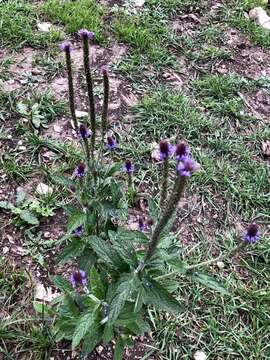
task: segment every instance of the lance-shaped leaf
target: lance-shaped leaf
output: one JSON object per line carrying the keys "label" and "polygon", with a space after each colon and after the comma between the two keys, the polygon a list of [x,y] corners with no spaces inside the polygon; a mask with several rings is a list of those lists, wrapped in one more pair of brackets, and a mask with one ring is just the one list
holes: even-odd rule
{"label": "lance-shaped leaf", "polygon": [[78,323],[75,329],[72,340],[72,349],[73,349],[78,346],[80,342],[89,331],[90,330],[97,324],[97,307],[90,313],[88,313],[78,319]]}
{"label": "lance-shaped leaf", "polygon": [[191,279],[199,283],[205,287],[210,288],[219,292],[223,294],[224,295],[228,295],[230,294],[226,288],[220,283],[210,276],[203,273],[198,272],[195,272],[191,273],[186,273]]}

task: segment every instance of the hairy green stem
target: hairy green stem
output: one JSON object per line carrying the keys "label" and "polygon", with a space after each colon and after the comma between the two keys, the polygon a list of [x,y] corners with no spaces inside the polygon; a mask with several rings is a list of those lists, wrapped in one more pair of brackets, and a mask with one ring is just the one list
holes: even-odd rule
{"label": "hairy green stem", "polygon": [[162,180],[160,198],[160,207],[162,210],[165,204],[166,204],[167,194],[168,183],[169,167],[169,162],[167,157],[166,157],[163,162],[162,176]]}
{"label": "hairy green stem", "polygon": [[185,186],[186,182],[186,178],[184,177],[177,176],[175,182],[170,198],[168,200],[167,205],[162,214],[152,234],[150,244],[144,260],[145,264],[149,259],[151,259],[155,252],[159,242],[161,234],[163,230],[168,223],[174,212],[183,193]]}
{"label": "hairy green stem", "polygon": [[68,80],[69,98],[69,102],[70,110],[76,133],[78,133],[78,124],[75,111],[75,107],[74,90],[73,84],[72,67],[71,60],[70,51],[65,51],[66,59],[66,63],[68,75]]}
{"label": "hairy green stem", "polygon": [[89,47],[88,38],[84,36],[83,41],[83,52],[84,68],[86,79],[87,88],[89,105],[89,109],[91,128],[92,133],[91,140],[91,148],[92,158],[94,153],[95,148],[96,128],[95,103],[93,89],[93,85],[91,73],[90,69],[89,54]]}
{"label": "hairy green stem", "polygon": [[103,100],[102,117],[102,143],[104,142],[106,131],[107,133],[107,119],[108,113],[109,95],[109,80],[107,71],[103,71],[103,78],[104,96]]}

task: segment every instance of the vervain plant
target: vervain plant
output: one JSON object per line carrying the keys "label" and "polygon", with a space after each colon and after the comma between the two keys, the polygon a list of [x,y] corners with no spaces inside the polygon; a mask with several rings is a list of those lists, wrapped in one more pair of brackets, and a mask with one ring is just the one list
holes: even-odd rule
{"label": "vervain plant", "polygon": [[[183,306],[167,290],[163,280],[177,272],[226,295],[228,291],[213,278],[196,270],[200,267],[216,261],[220,258],[189,266],[180,259],[180,247],[169,233],[173,223],[179,202],[184,193],[192,174],[198,170],[200,166],[191,156],[191,150],[183,140],[174,146],[165,140],[161,140],[159,146],[159,158],[162,164],[160,206],[151,198],[148,202],[149,214],[142,214],[138,221],[138,230],[128,230],[124,225],[128,212],[128,200],[124,194],[134,187],[133,179],[134,165],[129,158],[123,164],[113,163],[108,158],[109,154],[117,149],[116,138],[110,133],[107,119],[109,96],[109,83],[108,70],[103,68],[104,99],[101,117],[101,129],[97,128],[91,69],[89,62],[89,43],[94,35],[85,29],[78,33],[82,39],[84,63],[90,111],[90,130],[87,124],[80,124],[76,118],[71,59],[71,45],[65,42],[61,47],[66,55],[69,89],[70,110],[75,129],[83,150],[81,161],[75,169],[72,180],[59,176],[54,176],[55,181],[70,188],[74,195],[73,205],[65,208],[69,219],[65,239],[67,243],[58,259],[61,264],[72,259],[76,264],[69,280],[64,277],[56,276],[55,281],[62,294],[55,302],[57,305],[57,319],[54,326],[56,340],[66,339],[71,340],[73,348],[80,347],[83,355],[87,355],[101,342],[107,343],[116,338],[116,345],[114,355],[115,359],[122,359],[122,353],[125,345],[132,345],[133,336],[150,331],[147,321],[147,310],[149,306],[154,306],[158,309],[177,314],[183,310]],[[259,230],[257,224],[250,224],[242,242],[233,252],[238,251],[241,247],[259,240]],[[174,184],[170,190],[168,180],[172,161],[174,164]]]}

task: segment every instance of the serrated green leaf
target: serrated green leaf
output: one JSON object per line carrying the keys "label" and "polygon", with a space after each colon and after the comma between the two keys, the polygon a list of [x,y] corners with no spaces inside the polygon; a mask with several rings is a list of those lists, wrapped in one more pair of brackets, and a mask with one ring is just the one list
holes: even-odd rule
{"label": "serrated green leaf", "polygon": [[149,213],[151,217],[154,221],[157,221],[158,220],[160,211],[158,205],[153,198],[150,198],[149,200],[148,198]]}
{"label": "serrated green leaf", "polygon": [[101,300],[105,298],[106,292],[106,290],[100,275],[95,268],[96,267],[92,267],[92,268],[89,275],[89,279],[91,286],[91,290],[94,295],[99,299]]}
{"label": "serrated green leaf", "polygon": [[74,180],[71,179],[61,175],[55,174],[50,174],[50,179],[56,184],[65,187],[70,188],[75,186],[75,184]]}
{"label": "serrated green leaf", "polygon": [[34,309],[37,313],[48,314],[52,313],[52,308],[49,307],[49,306],[42,302],[37,301],[33,301],[33,305]]}
{"label": "serrated green leaf", "polygon": [[125,265],[122,260],[118,254],[112,247],[112,246],[100,238],[96,236],[91,236],[87,239],[89,239],[89,244],[99,257],[102,262],[114,269],[119,270]]}
{"label": "serrated green leaf", "polygon": [[193,280],[199,283],[208,288],[210,288],[219,292],[223,294],[224,295],[230,295],[230,294],[226,288],[221,284],[217,281],[211,277],[205,274],[197,272],[196,272],[189,274],[187,272],[186,276],[187,274]]}
{"label": "serrated green leaf", "polygon": [[22,102],[18,102],[16,107],[18,112],[19,113],[24,116],[25,116],[29,115],[29,111],[28,106],[26,103]]}
{"label": "serrated green leaf", "polygon": [[57,260],[60,264],[65,262],[69,259],[73,257],[77,257],[77,256],[81,255],[84,250],[85,246],[84,242],[82,240],[75,238],[77,239],[74,239],[65,247],[63,251],[57,258]]}
{"label": "serrated green leaf", "polygon": [[68,280],[65,279],[59,275],[56,275],[54,278],[54,282],[55,284],[61,291],[66,292],[72,291],[73,289],[71,285]]}
{"label": "serrated green leaf", "polygon": [[113,233],[111,230],[109,233],[112,240],[113,247],[117,252],[122,259],[124,261],[133,268],[136,268],[138,264],[138,261],[135,249],[134,248],[133,243],[126,234],[130,235],[131,234],[127,231],[128,232],[122,231],[117,233]]}
{"label": "serrated green leaf", "polygon": [[13,210],[15,208],[13,204],[11,202],[7,201],[0,201],[0,208],[7,210]]}
{"label": "serrated green leaf", "polygon": [[83,212],[78,210],[79,211],[75,212],[69,217],[68,222],[67,229],[69,233],[71,233],[78,227],[85,224],[86,220],[86,213]]}
{"label": "serrated green leaf", "polygon": [[115,321],[116,321],[129,297],[131,292],[134,287],[134,274],[122,274],[116,285],[112,298],[110,305],[110,308],[108,321],[108,325],[113,325]]}
{"label": "serrated green leaf", "polygon": [[31,225],[39,225],[39,221],[35,215],[31,212],[27,210],[22,210],[19,215],[20,215],[20,218],[24,221]]}
{"label": "serrated green leaf", "polygon": [[96,311],[97,307],[91,313],[85,314],[85,315],[78,319],[78,324],[75,329],[72,340],[72,349],[76,348],[84,337],[95,324],[96,318]]}
{"label": "serrated green leaf", "polygon": [[93,351],[95,347],[99,344],[102,339],[102,329],[101,325],[98,324],[93,327],[89,333],[88,332],[84,338],[84,340],[82,348],[82,355],[85,356],[86,356]]}
{"label": "serrated green leaf", "polygon": [[87,273],[90,271],[91,267],[95,264],[97,259],[96,255],[92,250],[87,248],[83,252],[77,259],[78,263],[80,269],[85,271]]}
{"label": "serrated green leaf", "polygon": [[146,294],[145,299],[145,303],[153,305],[162,310],[163,310],[176,314],[183,311],[182,307],[179,303],[163,286],[154,280],[149,277],[143,279],[143,284],[145,291]]}
{"label": "serrated green leaf", "polygon": [[178,259],[170,259],[166,261],[168,262],[167,263],[174,268],[180,272],[180,273],[185,274],[186,272],[187,265],[185,263]]}

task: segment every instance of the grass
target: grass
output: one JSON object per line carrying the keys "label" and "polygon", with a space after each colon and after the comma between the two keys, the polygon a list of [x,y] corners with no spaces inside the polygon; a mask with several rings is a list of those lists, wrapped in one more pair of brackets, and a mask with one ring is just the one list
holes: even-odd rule
{"label": "grass", "polygon": [[23,0],[8,0],[1,3],[0,10],[0,46],[8,46],[14,49],[24,46],[32,46],[34,47],[47,45],[59,40],[60,36],[58,31],[51,31],[47,33],[42,33],[37,31],[36,25],[38,21],[37,12],[35,8],[29,3]]}
{"label": "grass", "polygon": [[[224,34],[232,25],[249,37],[254,45],[269,48],[269,35],[244,16],[244,12],[255,6],[261,6],[261,1],[239,0],[227,2],[216,15],[210,15],[207,1],[183,0],[146,1],[143,8],[137,11],[128,2],[125,8],[112,9],[92,0],[73,1],[47,0],[37,9],[33,2],[9,0],[2,3],[0,8],[1,28],[0,41],[2,46],[16,49],[23,46],[45,46],[57,39],[52,35],[42,35],[36,31],[37,14],[63,27],[71,36],[83,27],[95,32],[97,43],[124,42],[128,47],[127,54],[113,67],[128,81],[133,91],[141,95],[140,102],[113,126],[119,140],[119,148],[115,156],[132,158],[135,164],[135,182],[142,192],[149,191],[150,196],[156,196],[160,167],[150,160],[153,145],[161,138],[188,140],[194,156],[203,168],[192,180],[190,188],[186,195],[187,202],[179,212],[175,227],[175,238],[183,244],[182,257],[190,264],[195,264],[233,249],[245,224],[251,221],[257,221],[262,227],[262,241],[232,259],[225,258],[221,267],[213,265],[204,269],[226,284],[231,295],[224,297],[191,282],[179,275],[166,278],[166,282],[185,306],[185,311],[175,317],[149,310],[153,333],[152,347],[160,358],[166,360],[191,359],[197,350],[203,350],[210,359],[269,359],[270,350],[269,341],[269,200],[270,196],[269,167],[262,153],[261,143],[269,139],[270,131],[267,118],[250,115],[241,94],[245,95],[259,90],[269,91],[269,82],[266,78],[253,81],[237,74],[219,75],[214,71],[219,62],[233,61],[235,53],[222,45]],[[38,130],[30,124],[35,113],[41,114],[47,127],[58,117],[65,115],[65,108],[48,94],[39,94],[29,91],[38,78],[28,82],[24,91],[6,93],[0,91],[0,138],[4,139],[0,155],[1,179],[15,189],[42,175],[42,180],[50,185],[54,173],[71,174],[79,159],[78,148],[64,138],[62,142],[44,138],[42,125]],[[15,359],[18,351],[23,356],[39,360],[52,356],[51,350],[56,347],[48,328],[49,320],[34,314],[32,302],[34,294],[31,276],[23,264],[15,266],[9,257],[0,258],[0,299],[1,303],[0,350],[5,359]],[[23,247],[34,265],[39,266],[46,272],[50,268],[46,257],[52,249],[53,243],[43,238],[42,228],[28,229],[21,225]],[[34,60],[48,81],[57,76],[63,76],[63,63],[56,59],[56,52],[39,52]],[[183,57],[188,69],[187,80],[180,91],[164,81],[163,73],[167,68],[181,75],[183,70],[178,64],[179,56]],[[194,24],[190,32],[177,33],[171,27],[172,21],[186,22],[178,16],[192,13],[204,21]],[[56,194],[43,205],[53,209],[69,203],[69,192],[62,192],[54,185]],[[6,81],[9,77],[9,61],[0,64],[0,77]],[[53,152],[53,159],[44,165],[41,158],[44,151]],[[21,103],[28,107],[25,115],[17,105]],[[12,220],[4,225],[13,229]],[[17,143],[23,138],[23,149]]]}
{"label": "grass", "polygon": [[73,34],[77,32],[82,28],[86,28],[90,30],[95,33],[95,39],[97,42],[101,42],[105,40],[105,37],[103,29],[103,19],[105,15],[105,10],[102,6],[97,4],[96,1],[90,0],[82,0],[79,2],[75,2],[71,0],[68,0],[63,3],[61,0],[47,0],[44,4],[43,11],[49,18],[51,20],[61,24],[65,26],[65,30],[69,33]]}

